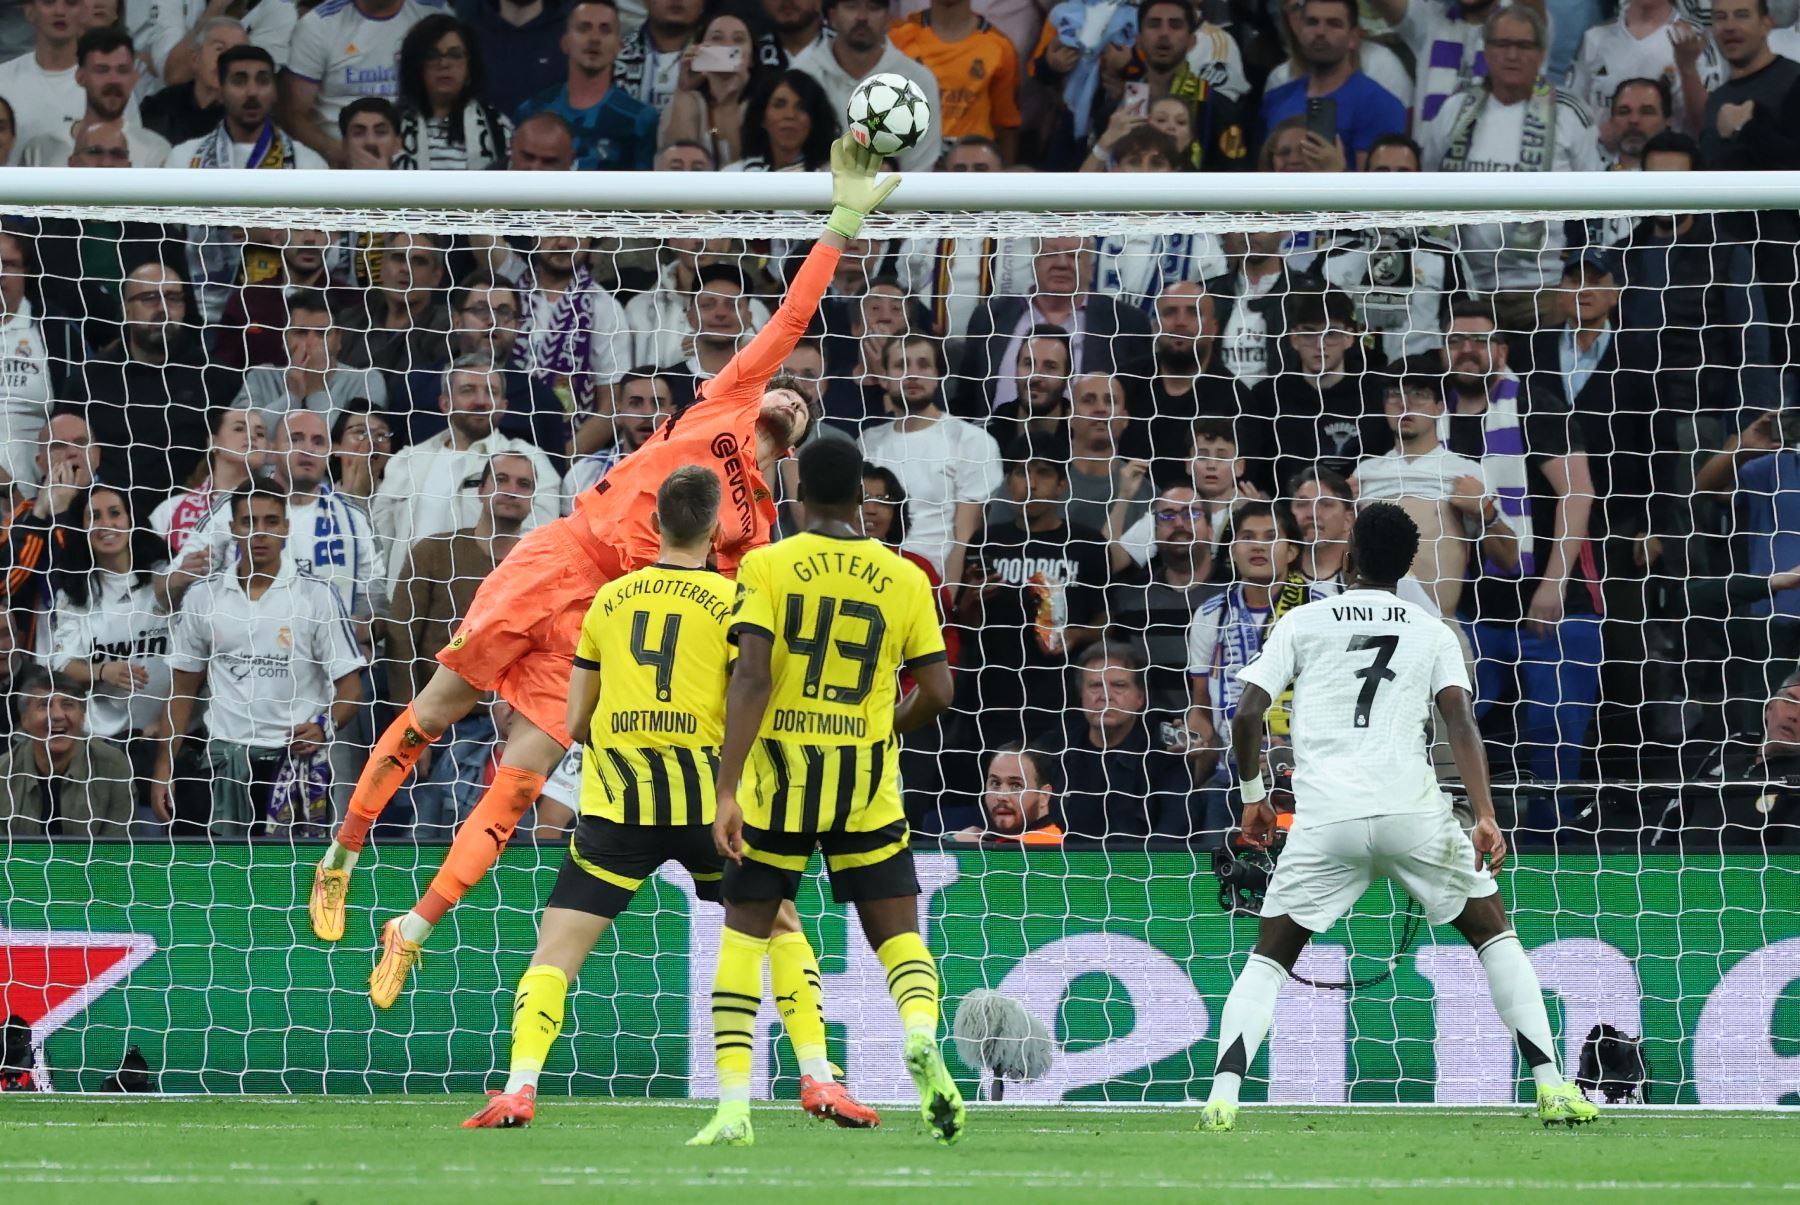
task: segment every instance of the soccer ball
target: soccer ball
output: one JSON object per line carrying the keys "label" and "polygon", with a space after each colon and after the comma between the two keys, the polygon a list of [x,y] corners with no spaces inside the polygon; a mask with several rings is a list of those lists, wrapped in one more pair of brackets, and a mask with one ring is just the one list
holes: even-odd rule
{"label": "soccer ball", "polygon": [[885,157],[915,146],[929,129],[931,115],[929,103],[919,88],[906,77],[893,73],[879,73],[861,82],[850,96],[846,113],[849,131],[858,143]]}

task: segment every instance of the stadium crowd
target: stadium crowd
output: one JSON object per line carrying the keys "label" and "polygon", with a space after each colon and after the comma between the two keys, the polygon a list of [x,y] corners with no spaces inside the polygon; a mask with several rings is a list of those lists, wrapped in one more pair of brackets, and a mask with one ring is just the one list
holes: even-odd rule
{"label": "stadium crowd", "polygon": [[[1216,839],[1235,811],[1221,749],[1243,668],[1284,611],[1340,588],[1356,500],[1397,499],[1427,535],[1410,588],[1465,636],[1494,757],[1525,840],[1800,842],[1800,803],[1783,786],[1800,760],[1800,469],[1800,422],[1787,419],[1800,217],[1766,212],[1615,221],[1077,237],[856,240],[810,333],[787,363],[868,459],[864,524],[940,583],[959,691],[953,717],[903,752],[915,829],[959,840]],[[372,234],[14,217],[0,224],[0,423],[4,423],[7,754],[0,762],[0,814],[12,836],[322,834],[381,724],[422,685],[479,583],[526,529],[562,513],[718,371],[779,299],[792,248],[769,242]],[[1,18],[0,151],[8,164],[216,169],[791,171],[820,169],[853,85],[880,70],[907,74],[931,99],[937,128],[895,164],[904,171],[1670,171],[1800,167],[1800,28],[1778,28],[1763,0],[1486,2],[1285,0],[1281,4],[1001,0],[550,1],[25,0]],[[442,838],[473,806],[507,724],[500,704],[457,723],[383,825]],[[539,806],[538,832],[562,833],[574,804],[567,774]]]}

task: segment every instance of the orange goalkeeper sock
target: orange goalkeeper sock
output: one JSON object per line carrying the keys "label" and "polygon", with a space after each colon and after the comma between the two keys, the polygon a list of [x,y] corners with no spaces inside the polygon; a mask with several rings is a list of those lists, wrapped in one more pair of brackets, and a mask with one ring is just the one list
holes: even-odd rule
{"label": "orange goalkeeper sock", "polygon": [[532,808],[548,777],[516,766],[501,765],[468,819],[459,827],[443,865],[414,911],[429,925],[436,925],[453,905],[491,869],[505,849],[519,820]]}
{"label": "orange goalkeeper sock", "polygon": [[362,771],[352,794],[345,817],[336,837],[337,844],[348,852],[361,852],[369,829],[410,773],[427,747],[442,734],[426,731],[410,704],[381,735]]}

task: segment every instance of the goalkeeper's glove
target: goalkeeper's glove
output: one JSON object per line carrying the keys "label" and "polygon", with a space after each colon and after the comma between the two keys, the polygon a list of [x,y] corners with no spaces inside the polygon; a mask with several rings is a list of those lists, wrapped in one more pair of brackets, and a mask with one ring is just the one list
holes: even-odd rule
{"label": "goalkeeper's glove", "polygon": [[833,208],[826,227],[846,239],[856,239],[866,216],[880,205],[900,183],[899,174],[892,174],[878,183],[875,176],[882,162],[882,156],[856,142],[850,134],[844,134],[833,144],[831,153],[832,191]]}

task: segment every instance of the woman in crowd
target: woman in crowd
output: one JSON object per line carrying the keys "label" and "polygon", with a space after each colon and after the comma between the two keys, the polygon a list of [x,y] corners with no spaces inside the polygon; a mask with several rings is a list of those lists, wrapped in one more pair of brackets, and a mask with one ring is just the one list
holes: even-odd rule
{"label": "woman in crowd", "polygon": [[17,123],[14,108],[9,100],[0,96],[0,164],[10,163],[17,136]]}
{"label": "woman in crowd", "polygon": [[[720,12],[707,21],[698,41],[683,52],[679,87],[663,114],[659,136],[659,147],[682,141],[695,143],[708,149],[715,163],[729,163],[743,156],[746,133],[744,125],[748,98],[759,73],[757,37],[744,13]],[[724,59],[736,54],[736,64],[728,71],[698,69],[695,58],[705,67],[709,59]]]}
{"label": "woman in crowd", "polygon": [[425,17],[409,31],[398,53],[401,149],[393,164],[397,169],[480,170],[506,160],[511,121],[479,97],[484,75],[480,50],[468,27],[451,15],[439,13]]}
{"label": "woman in crowd", "polygon": [[387,416],[375,411],[366,399],[356,398],[338,412],[332,427],[331,479],[336,490],[354,498],[366,505],[379,488],[393,453],[393,431]]}
{"label": "woman in crowd", "polygon": [[261,415],[250,408],[218,407],[210,412],[211,440],[207,456],[200,469],[200,479],[190,487],[174,493],[156,507],[149,518],[150,529],[166,540],[171,555],[179,556],[192,531],[220,500],[248,480],[264,463],[268,447],[267,434]]}
{"label": "woman in crowd", "polygon": [[26,291],[37,270],[27,240],[14,231],[0,230],[0,450],[0,469],[10,481],[35,486],[39,436],[48,421],[52,394],[47,347],[41,325]]}
{"label": "woman in crowd", "polygon": [[743,159],[725,166],[724,171],[818,171],[828,167],[831,145],[841,132],[839,118],[821,86],[807,74],[793,69],[769,74],[756,83],[747,100],[743,131]]}
{"label": "woman in crowd", "polygon": [[48,667],[89,689],[88,732],[124,746],[139,782],[147,779],[155,756],[159,724],[172,684],[167,658],[171,611],[196,575],[183,571],[168,572],[156,534],[135,524],[124,494],[101,484],[88,489],[72,512],[77,531],[86,538],[70,539],[60,562],[50,571],[53,600],[49,628]]}

